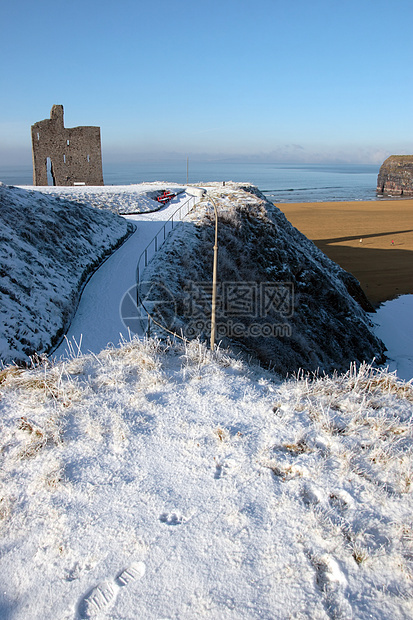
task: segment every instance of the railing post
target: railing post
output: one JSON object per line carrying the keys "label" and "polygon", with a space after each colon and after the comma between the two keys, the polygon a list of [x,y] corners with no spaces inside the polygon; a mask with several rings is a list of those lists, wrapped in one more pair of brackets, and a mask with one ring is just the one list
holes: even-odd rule
{"label": "railing post", "polygon": [[[174,215],[178,213],[179,222],[196,204],[196,196],[191,196],[181,205],[177,209],[172,215],[165,223],[162,228],[163,230],[163,239],[165,242],[167,235],[167,226],[169,222],[171,225],[171,230],[173,230],[175,224],[174,219]],[[158,231],[155,236],[146,247],[139,257],[138,260],[136,272],[137,285],[140,281],[141,260],[144,259],[144,266],[147,267],[148,265],[148,250],[153,242],[155,250],[155,254],[160,247],[158,241],[158,236],[161,231]],[[182,212],[184,214],[182,217]]]}

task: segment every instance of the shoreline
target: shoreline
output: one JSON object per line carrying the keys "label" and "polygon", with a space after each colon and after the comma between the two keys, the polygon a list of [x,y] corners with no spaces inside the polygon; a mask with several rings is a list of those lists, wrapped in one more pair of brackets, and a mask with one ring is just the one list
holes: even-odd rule
{"label": "shoreline", "polygon": [[274,203],[294,226],[310,239],[330,258],[357,278],[371,303],[376,307],[384,302],[405,294],[413,294],[413,198],[366,201],[359,201],[300,203]]}

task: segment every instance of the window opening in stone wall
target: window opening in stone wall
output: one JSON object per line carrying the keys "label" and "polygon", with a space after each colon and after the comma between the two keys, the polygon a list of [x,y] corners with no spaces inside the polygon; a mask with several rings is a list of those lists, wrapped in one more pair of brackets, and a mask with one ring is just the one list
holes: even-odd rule
{"label": "window opening in stone wall", "polygon": [[68,138],[67,142],[67,146],[69,146],[70,141]]}
{"label": "window opening in stone wall", "polygon": [[66,156],[67,155],[63,154],[63,162],[66,163]]}
{"label": "window opening in stone wall", "polygon": [[38,131],[37,133],[37,138],[38,142],[40,138],[40,135]]}
{"label": "window opening in stone wall", "polygon": [[87,158],[88,164],[90,161],[90,156],[88,153]]}
{"label": "window opening in stone wall", "polygon": [[54,175],[52,162],[50,157],[47,157],[46,165],[47,169],[47,182],[49,186],[54,186],[57,184],[56,183]]}

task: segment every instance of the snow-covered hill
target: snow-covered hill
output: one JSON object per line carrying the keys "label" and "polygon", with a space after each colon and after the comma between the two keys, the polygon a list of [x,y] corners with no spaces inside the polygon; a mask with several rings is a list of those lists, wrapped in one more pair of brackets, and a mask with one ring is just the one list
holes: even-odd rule
{"label": "snow-covered hill", "polygon": [[280,210],[266,199],[254,186],[229,183],[204,185],[208,193],[186,219],[186,223],[171,234],[148,268],[141,294],[145,305],[157,321],[171,330],[191,338],[197,335],[209,337],[211,310],[211,289],[214,237],[214,214],[211,200],[215,201],[218,213],[218,247],[217,338],[227,346],[236,347],[283,375],[302,369],[323,371],[344,370],[354,361],[383,361],[384,345],[374,333],[370,315],[366,310],[374,311],[356,279],[323,254],[314,244],[290,224]]}
{"label": "snow-covered hill", "polygon": [[49,350],[64,332],[76,308],[80,290],[88,276],[132,231],[132,225],[122,218],[108,211],[95,209],[54,196],[48,196],[36,191],[0,185],[0,326],[0,358],[4,363],[29,361],[29,356]]}
{"label": "snow-covered hill", "polygon": [[413,389],[386,372],[353,366],[345,375],[312,379],[304,376],[281,382],[273,375],[222,352],[212,355],[197,341],[185,347],[150,340],[127,343],[122,347],[28,370],[10,368],[0,376],[1,465],[0,526],[0,617],[15,620],[101,618],[120,619],[199,618],[231,620],[281,618],[405,620],[413,616],[413,531],[412,522],[413,456],[412,449]]}

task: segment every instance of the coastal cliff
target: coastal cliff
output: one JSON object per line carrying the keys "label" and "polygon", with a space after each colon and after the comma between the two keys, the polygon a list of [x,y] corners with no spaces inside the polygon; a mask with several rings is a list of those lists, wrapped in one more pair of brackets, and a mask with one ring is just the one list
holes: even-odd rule
{"label": "coastal cliff", "polygon": [[392,155],[384,161],[380,169],[377,182],[377,192],[384,194],[388,193],[402,195],[413,195],[413,155]]}

